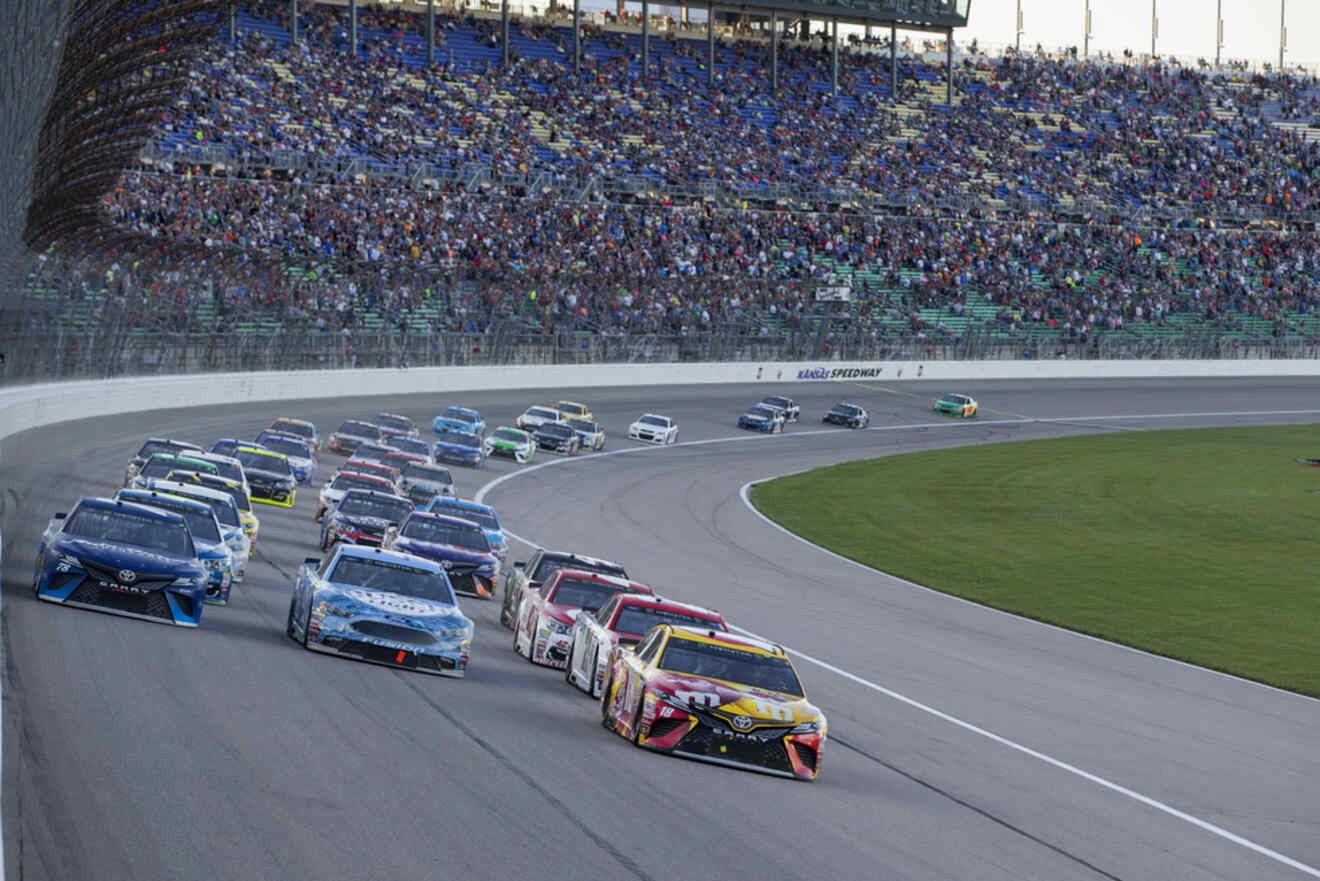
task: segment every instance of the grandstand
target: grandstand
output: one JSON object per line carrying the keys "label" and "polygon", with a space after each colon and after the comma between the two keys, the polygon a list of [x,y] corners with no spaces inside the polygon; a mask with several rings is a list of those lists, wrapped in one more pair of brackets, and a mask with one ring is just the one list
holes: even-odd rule
{"label": "grandstand", "polygon": [[[1293,354],[1314,349],[1319,255],[1314,230],[1320,203],[1320,88],[1304,77],[1060,57],[953,53],[952,41],[903,47],[885,37],[835,50],[831,33],[766,32],[761,21],[720,21],[712,30],[656,19],[646,52],[636,17],[600,14],[575,31],[563,12],[512,20],[504,41],[500,10],[450,12],[432,20],[394,8],[302,5],[294,38],[286,2],[241,5],[195,60],[136,162],[100,200],[101,244],[59,245],[28,278],[23,315],[12,312],[2,333],[48,334],[85,352],[96,333],[126,340],[225,337],[262,340],[347,333],[382,359],[454,362],[497,358],[830,357],[976,356]],[[307,343],[295,366],[341,358],[354,347]],[[851,291],[845,302],[817,296],[824,287]],[[581,70],[573,73],[575,33]]]}

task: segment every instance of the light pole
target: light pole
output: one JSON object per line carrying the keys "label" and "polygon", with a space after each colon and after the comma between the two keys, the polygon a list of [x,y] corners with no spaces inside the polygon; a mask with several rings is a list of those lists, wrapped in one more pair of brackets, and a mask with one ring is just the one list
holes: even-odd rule
{"label": "light pole", "polygon": [[1215,65],[1216,69],[1220,66],[1222,49],[1224,45],[1223,34],[1222,0],[1217,0],[1216,29],[1216,44]]}
{"label": "light pole", "polygon": [[1084,12],[1084,24],[1083,59],[1089,55],[1089,41],[1092,35],[1092,19],[1091,0],[1083,0]]}
{"label": "light pole", "polygon": [[1151,25],[1151,56],[1153,60],[1157,54],[1158,18],[1157,15],[1157,0],[1151,0],[1152,4]]}
{"label": "light pole", "polygon": [[1021,48],[1021,40],[1023,33],[1023,15],[1021,5],[1021,0],[1017,0],[1016,9],[1016,30],[1015,51],[1020,54]]}
{"label": "light pole", "polygon": [[1280,27],[1278,66],[1280,73],[1283,68],[1287,37],[1286,26],[1286,0],[1280,0]]}

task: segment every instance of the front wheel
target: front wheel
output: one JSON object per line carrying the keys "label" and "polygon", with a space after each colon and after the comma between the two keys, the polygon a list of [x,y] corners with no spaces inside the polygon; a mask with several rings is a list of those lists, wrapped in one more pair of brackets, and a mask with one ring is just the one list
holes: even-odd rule
{"label": "front wheel", "polygon": [[632,738],[634,745],[641,746],[641,738],[640,726],[646,693],[644,688],[636,708],[633,719],[632,732]]}
{"label": "front wheel", "polygon": [[608,730],[615,731],[616,727],[609,706],[609,699],[610,693],[613,687],[613,675],[612,670],[607,676],[606,682],[600,697],[601,721],[602,726]]}
{"label": "front wheel", "polygon": [[295,596],[291,596],[286,621],[286,634],[292,639],[296,640],[294,619],[295,607]]}
{"label": "front wheel", "polygon": [[308,648],[310,628],[310,623],[312,611],[312,603],[309,601],[307,613],[303,622],[301,643],[304,648]]}

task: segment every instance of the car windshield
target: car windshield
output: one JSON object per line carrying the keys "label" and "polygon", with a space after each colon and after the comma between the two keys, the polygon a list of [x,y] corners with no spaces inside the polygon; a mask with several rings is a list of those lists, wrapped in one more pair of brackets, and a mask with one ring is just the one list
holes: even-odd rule
{"label": "car windshield", "polygon": [[380,518],[395,523],[401,522],[412,509],[410,504],[401,500],[383,496],[372,495],[365,493],[349,493],[339,507],[339,512],[351,516]]}
{"label": "car windshield", "polygon": [[400,431],[407,431],[412,429],[412,422],[404,417],[382,413],[377,415],[376,424],[382,427]]}
{"label": "car windshield", "polygon": [[310,439],[315,436],[314,428],[310,425],[287,420],[277,420],[270,425],[270,430],[296,435],[303,438]]}
{"label": "car windshield", "polygon": [[442,418],[447,419],[466,424],[471,424],[477,421],[475,413],[456,407],[448,407],[441,414]]}
{"label": "car windshield", "polygon": [[240,521],[233,502],[201,495],[193,495],[181,489],[177,490],[172,488],[167,491],[173,494],[199,501],[210,506],[217,519],[223,526],[236,527],[240,526]]}
{"label": "car windshield", "polygon": [[549,423],[540,428],[541,433],[545,436],[561,438],[567,438],[572,437],[575,433],[569,426],[556,423]]}
{"label": "car windshield", "polygon": [[386,442],[387,445],[397,450],[423,456],[428,456],[430,451],[428,444],[424,441],[412,438],[402,437],[395,437]]}
{"label": "car windshield", "polygon": [[473,433],[454,431],[448,431],[443,434],[441,441],[444,443],[476,448],[480,445],[481,441],[480,437]]}
{"label": "car windshield", "polygon": [[343,434],[355,437],[361,437],[375,440],[380,437],[380,429],[375,425],[358,421],[351,420],[343,423],[339,428],[337,433]]}
{"label": "car windshield", "polygon": [[512,429],[498,429],[493,436],[498,439],[520,444],[525,442],[525,435],[520,431]]}
{"label": "car windshield", "polygon": [[303,442],[269,435],[265,435],[259,442],[264,446],[276,452],[281,453],[288,457],[297,458],[310,458],[310,451]]}
{"label": "car windshield", "polygon": [[858,408],[852,405],[840,404],[833,408],[836,413],[849,416],[856,415]]}
{"label": "car windshield", "polygon": [[456,605],[448,580],[443,574],[380,559],[347,556],[341,556],[328,576],[328,580],[340,584],[356,586],[372,590],[385,591],[451,605]]}
{"label": "car windshield", "polygon": [[166,441],[146,441],[138,452],[136,458],[146,459],[155,454],[160,453],[166,453],[170,454],[179,453],[189,448],[177,443]]}
{"label": "car windshield", "polygon": [[181,522],[167,522],[120,508],[114,510],[79,507],[63,526],[64,534],[121,544],[128,544],[182,557],[195,557],[195,550],[186,525]]}
{"label": "car windshield", "polygon": [[353,458],[361,460],[379,462],[386,456],[396,451],[389,447],[371,442],[359,444],[353,454]]}
{"label": "car windshield", "polygon": [[500,525],[495,515],[489,511],[469,509],[444,498],[436,498],[428,508],[430,512],[447,514],[465,519],[474,522],[487,529],[501,529]]}
{"label": "car windshield", "polygon": [[469,526],[426,518],[413,517],[406,522],[400,531],[401,536],[427,542],[455,546],[487,554],[491,548],[479,526]]}
{"label": "car windshield", "polygon": [[202,473],[215,472],[215,466],[196,460],[188,460],[172,457],[153,456],[144,466],[141,473],[143,477],[164,477],[172,471],[179,470],[190,470]]}
{"label": "car windshield", "polygon": [[220,455],[232,457],[239,444],[237,440],[226,440],[218,440],[211,448],[210,452]]}
{"label": "car windshield", "polygon": [[665,418],[657,416],[645,415],[638,421],[642,424],[661,427],[668,427],[668,422]]}
{"label": "car windshield", "polygon": [[377,479],[371,479],[350,474],[340,474],[335,477],[330,486],[333,490],[365,489],[370,490],[388,490],[387,486]]}
{"label": "car windshield", "polygon": [[621,592],[631,592],[620,586],[603,582],[590,581],[571,578],[563,578],[546,601],[565,606],[581,608],[594,612],[614,595]]}
{"label": "car windshield", "polygon": [[409,462],[403,467],[402,475],[409,478],[447,484],[453,484],[453,479],[449,470],[445,468],[416,462]]}
{"label": "car windshield", "polygon": [[527,409],[527,415],[545,419],[554,420],[557,418],[556,412],[547,408],[537,407],[532,407]]}
{"label": "car windshield", "polygon": [[190,506],[181,504],[165,498],[155,498],[139,503],[172,511],[181,515],[184,519],[193,538],[213,543],[218,543],[222,541],[217,525],[216,518],[209,512],[202,512]]}
{"label": "car windshield", "polygon": [[804,692],[788,658],[772,656],[723,645],[716,645],[683,638],[671,637],[659,661],[659,668],[666,671],[718,679],[800,697]]}
{"label": "car windshield", "polygon": [[774,417],[774,412],[765,407],[755,406],[747,410],[747,415],[755,417],[768,419]]}
{"label": "car windshield", "polygon": [[686,625],[695,625],[720,631],[727,629],[722,623],[693,613],[650,606],[625,605],[620,610],[612,629],[619,632],[633,634],[643,634],[648,632],[652,626],[661,623],[670,623]]}
{"label": "car windshield", "polygon": [[373,475],[392,482],[393,477],[389,469],[378,462],[373,462],[364,460],[360,460],[356,459],[349,460],[342,466],[344,471],[355,471],[368,474]]}
{"label": "car windshield", "polygon": [[[251,507],[247,494],[240,488],[231,484],[224,480],[206,475],[199,475],[196,482],[203,486],[223,492],[230,496],[240,511],[249,511]],[[226,522],[224,518],[217,514],[222,523]]]}
{"label": "car windshield", "polygon": [[601,561],[595,563],[579,558],[568,560],[558,557],[542,557],[535,572],[532,576],[532,581],[545,582],[556,570],[564,568],[610,575],[626,579],[626,574],[622,568],[614,564]]}
{"label": "car windshield", "polygon": [[292,471],[287,459],[278,454],[247,448],[239,448],[234,455],[246,469],[262,470],[284,476],[292,476]]}
{"label": "car windshield", "polygon": [[216,469],[219,476],[237,482],[241,482],[244,478],[243,472],[241,466],[235,462],[218,461],[209,459],[205,460]]}
{"label": "car windshield", "polygon": [[595,423],[587,420],[574,418],[569,420],[569,424],[573,429],[584,432],[593,433],[597,432],[597,427]]}
{"label": "car windshield", "polygon": [[763,399],[762,403],[776,408],[787,409],[790,403],[789,400],[783,397],[775,396],[769,396]]}

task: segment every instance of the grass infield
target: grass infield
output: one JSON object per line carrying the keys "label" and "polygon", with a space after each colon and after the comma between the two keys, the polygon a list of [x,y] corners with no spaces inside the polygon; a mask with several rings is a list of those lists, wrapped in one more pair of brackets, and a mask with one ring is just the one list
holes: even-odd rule
{"label": "grass infield", "polygon": [[796,534],[859,562],[944,592],[1018,614],[1314,696],[1320,696],[1320,560],[1316,545],[1320,514],[1320,469],[1297,464],[1296,457],[1320,456],[1320,434],[1314,425],[1120,433],[978,446],[893,456],[828,467],[755,485],[750,496],[757,509]]}

